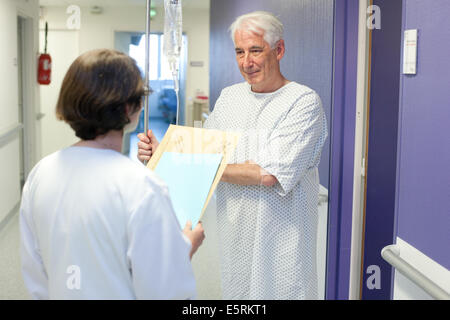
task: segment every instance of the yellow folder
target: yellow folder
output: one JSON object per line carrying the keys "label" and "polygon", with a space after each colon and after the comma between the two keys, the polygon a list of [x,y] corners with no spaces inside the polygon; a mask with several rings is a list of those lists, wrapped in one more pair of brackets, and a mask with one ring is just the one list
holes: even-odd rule
{"label": "yellow folder", "polygon": [[190,153],[190,154],[203,153],[209,154],[220,153],[223,157],[216,174],[203,207],[200,218],[201,219],[208,204],[236,147],[240,134],[236,132],[228,132],[217,130],[188,127],[184,126],[170,125],[164,137],[160,143],[156,151],[152,156],[146,167],[154,171],[164,151],[165,152]]}

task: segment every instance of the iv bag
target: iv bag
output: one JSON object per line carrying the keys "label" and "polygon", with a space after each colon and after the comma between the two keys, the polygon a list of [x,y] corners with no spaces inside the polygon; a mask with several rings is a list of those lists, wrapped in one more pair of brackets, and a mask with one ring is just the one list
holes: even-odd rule
{"label": "iv bag", "polygon": [[163,52],[167,59],[168,59],[171,70],[173,73],[177,68],[177,64],[181,49],[182,39],[182,13],[181,0],[164,0],[165,15],[164,30],[164,35]]}

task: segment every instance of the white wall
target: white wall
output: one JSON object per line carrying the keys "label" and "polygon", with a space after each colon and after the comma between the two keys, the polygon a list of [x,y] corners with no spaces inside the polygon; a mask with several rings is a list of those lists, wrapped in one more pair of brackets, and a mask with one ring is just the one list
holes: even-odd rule
{"label": "white wall", "polygon": [[[402,239],[397,236],[396,244],[401,258],[411,265],[445,291],[450,294],[450,271],[430,258]],[[433,299],[430,295],[402,274],[395,270],[394,279],[394,283],[393,300],[429,300]]]}
{"label": "white wall", "polygon": [[[103,7],[103,14],[91,14],[88,7],[81,7],[81,27],[79,31],[79,54],[95,48],[114,48],[114,31],[145,32],[145,8],[134,6],[127,7],[113,6],[111,7]],[[203,91],[207,95],[209,95],[209,9],[196,9],[187,7],[183,9],[183,32],[188,36],[188,62],[186,78],[186,89],[185,106],[188,107],[197,90]],[[41,29],[43,29],[45,20],[49,22],[49,31],[56,29],[67,29],[66,21],[69,16],[66,12],[66,7],[44,7],[43,14],[44,19],[41,19]],[[151,20],[151,32],[163,32],[164,26],[164,13],[162,8],[156,8],[158,15]],[[203,67],[190,67],[190,61],[203,61]]]}
{"label": "white wall", "polygon": [[[0,53],[0,94],[0,138],[12,129],[17,127],[19,123],[18,88],[17,47],[17,20],[19,15],[32,19],[30,26],[31,36],[27,44],[32,50],[28,52],[26,64],[29,66],[30,78],[36,79],[36,59],[37,55],[39,7],[37,0],[1,0],[0,5],[0,39],[2,46]],[[15,134],[4,144],[0,145],[0,223],[20,201],[20,191],[19,136]],[[38,86],[36,80],[30,80],[28,107],[31,123],[31,127],[35,127],[35,115],[39,112],[38,93]],[[39,132],[33,132],[30,153],[30,163],[34,164],[38,156],[38,146],[40,142]]]}
{"label": "white wall", "polygon": [[[75,134],[72,128],[66,123],[57,119],[55,110],[62,82],[67,71],[72,63],[78,57],[78,32],[69,30],[59,30],[48,33],[48,42],[51,46],[52,65],[51,84],[40,86],[40,101],[42,113],[46,115],[41,119],[41,134],[42,138],[41,151],[42,158],[58,150],[73,144],[80,140]],[[42,53],[44,50],[44,44],[41,40],[40,47]],[[40,31],[40,39],[44,39],[44,31]]]}

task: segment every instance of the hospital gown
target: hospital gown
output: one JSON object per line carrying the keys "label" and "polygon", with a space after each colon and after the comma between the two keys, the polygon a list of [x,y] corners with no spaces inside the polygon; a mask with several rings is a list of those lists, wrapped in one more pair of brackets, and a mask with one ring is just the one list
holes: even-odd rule
{"label": "hospital gown", "polygon": [[318,213],[318,196],[319,184],[318,165],[323,145],[327,135],[326,119],[319,96],[308,87],[292,82],[271,93],[253,93],[248,83],[244,82],[225,88],[218,99],[213,111],[205,123],[206,128],[241,132],[242,134],[230,163],[243,163],[251,160],[278,179],[277,183],[274,187],[238,185],[222,182],[217,186],[217,214],[223,295],[223,299],[317,299],[316,244]]}
{"label": "hospital gown", "polygon": [[25,284],[34,299],[181,299],[194,298],[196,294],[195,280],[189,258],[191,243],[183,234],[173,211],[167,188],[150,170],[115,151],[82,147],[69,147],[46,157],[37,164],[30,174],[24,188],[20,212],[22,271]]}

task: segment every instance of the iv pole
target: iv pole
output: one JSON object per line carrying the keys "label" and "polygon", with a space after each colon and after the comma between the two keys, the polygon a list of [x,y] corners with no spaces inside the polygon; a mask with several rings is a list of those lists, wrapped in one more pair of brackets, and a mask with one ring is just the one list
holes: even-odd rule
{"label": "iv pole", "polygon": [[[145,86],[148,92],[144,99],[144,134],[147,135],[149,127],[149,95],[153,92],[150,86],[149,77],[149,65],[150,43],[150,20],[151,0],[146,0],[146,23],[145,46]],[[147,161],[144,161],[144,164],[147,165]]]}

